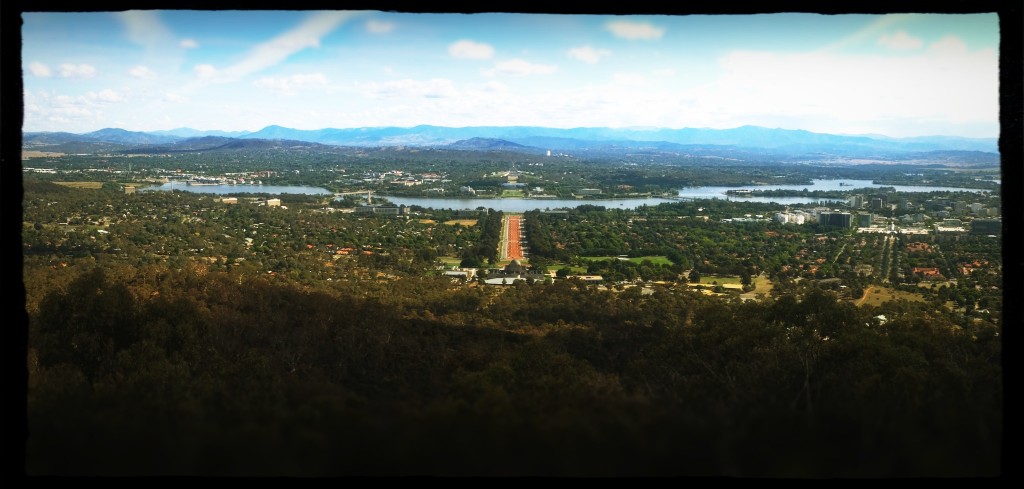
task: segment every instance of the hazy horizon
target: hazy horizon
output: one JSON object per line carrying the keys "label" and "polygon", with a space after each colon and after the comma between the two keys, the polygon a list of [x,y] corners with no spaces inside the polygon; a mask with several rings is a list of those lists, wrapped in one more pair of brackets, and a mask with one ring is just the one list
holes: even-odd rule
{"label": "hazy horizon", "polygon": [[638,16],[534,14],[421,14],[366,11],[168,11],[23,13],[24,131],[86,133],[109,127],[151,132],[187,128],[201,131],[254,132],[271,125],[300,129],[442,126],[448,127],[501,126],[730,129],[747,125],[834,134],[897,137],[937,136],[999,138],[998,18],[996,14],[955,14],[835,15],[803,14]]}
{"label": "hazy horizon", "polygon": [[[544,129],[568,130],[577,129],[605,129],[629,131],[660,130],[674,131],[687,129],[725,131],[739,129],[746,127],[756,127],[769,130],[777,129],[798,131],[805,129],[793,128],[784,128],[748,125],[722,128],[698,127],[672,127],[638,126],[614,127],[583,126],[564,128],[553,128],[546,126],[514,126],[508,125],[500,126],[496,125],[484,126],[442,126],[431,124],[422,124],[395,126],[324,127],[304,129],[293,128],[276,124],[269,124],[253,131],[247,130],[226,130],[214,128],[198,128],[182,126],[171,128],[142,131],[126,128],[109,126],[85,131],[74,132],[70,131],[23,131],[23,133],[55,133],[64,132],[72,134],[86,134],[111,129],[120,129],[132,132],[160,133],[173,133],[177,131],[194,131],[198,133],[216,133],[245,135],[257,133],[271,127],[278,127],[290,130],[312,131],[332,129],[337,130],[376,129],[410,129],[421,126],[440,127],[455,129],[460,129],[474,127],[534,127]],[[807,131],[816,134],[828,134],[838,136],[905,139],[937,137],[941,138],[970,139],[999,139],[1000,135],[975,137],[942,134],[926,134],[911,136],[891,136],[874,133],[821,133],[814,131]]]}

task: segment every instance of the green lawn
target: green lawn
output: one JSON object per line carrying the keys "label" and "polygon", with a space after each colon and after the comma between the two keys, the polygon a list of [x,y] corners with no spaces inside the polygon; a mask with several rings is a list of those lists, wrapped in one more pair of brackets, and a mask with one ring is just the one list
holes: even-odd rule
{"label": "green lawn", "polygon": [[771,291],[773,287],[773,284],[769,278],[762,274],[752,278],[755,289],[752,293],[759,293],[764,294],[767,296]]}
{"label": "green lawn", "polygon": [[[657,255],[659,256],[647,256],[628,258],[629,261],[639,264],[645,260],[648,260],[656,265],[671,264],[672,262],[665,256]],[[580,258],[583,260],[598,261],[604,261],[618,259],[618,257],[608,256],[591,256],[589,257],[585,256]]]}
{"label": "green lawn", "polygon": [[730,284],[734,284],[741,285],[741,281],[740,277],[736,276],[702,276],[700,282],[702,284],[713,285],[716,283],[722,285]]}
{"label": "green lawn", "polygon": [[510,198],[523,197],[525,193],[521,190],[510,190],[506,189],[502,191],[502,198]]}

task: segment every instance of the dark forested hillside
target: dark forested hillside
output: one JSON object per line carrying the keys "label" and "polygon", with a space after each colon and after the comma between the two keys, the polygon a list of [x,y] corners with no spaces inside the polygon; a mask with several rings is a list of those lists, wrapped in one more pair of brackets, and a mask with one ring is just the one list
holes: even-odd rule
{"label": "dark forested hillside", "polygon": [[31,303],[28,469],[29,474],[84,475],[709,475],[811,477],[986,476],[1000,474],[1002,398],[999,339],[988,329],[954,328],[947,317],[905,301],[860,309],[822,292],[743,304],[665,291],[643,296],[637,288],[614,294],[570,281],[503,288],[451,288],[441,278],[309,285],[214,271],[198,263],[175,271],[158,265],[35,270],[26,281],[51,284],[38,303]]}

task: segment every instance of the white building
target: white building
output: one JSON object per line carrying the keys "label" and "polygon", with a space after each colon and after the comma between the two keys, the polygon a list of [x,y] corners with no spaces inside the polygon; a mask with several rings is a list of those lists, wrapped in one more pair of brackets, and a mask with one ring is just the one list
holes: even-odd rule
{"label": "white building", "polygon": [[786,212],[776,213],[774,217],[774,221],[784,224],[804,224],[812,220],[812,216],[802,211],[795,211],[791,212]]}

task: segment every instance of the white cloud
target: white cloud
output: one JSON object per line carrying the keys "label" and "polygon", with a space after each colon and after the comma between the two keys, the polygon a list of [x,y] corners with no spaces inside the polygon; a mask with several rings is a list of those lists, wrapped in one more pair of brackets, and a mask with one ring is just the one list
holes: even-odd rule
{"label": "white cloud", "polygon": [[164,96],[164,100],[169,102],[176,103],[182,103],[187,101],[188,99],[182,96],[175,93],[166,93]]}
{"label": "white cloud", "polygon": [[366,22],[365,26],[367,31],[374,34],[384,34],[392,32],[395,28],[395,24],[391,22],[380,21],[371,19]]}
{"label": "white cloud", "polygon": [[191,49],[198,48],[199,45],[198,42],[193,39],[182,39],[179,43],[179,47],[187,49]]}
{"label": "white cloud", "polygon": [[34,76],[46,78],[52,76],[51,71],[47,65],[37,62],[33,62],[29,64],[29,69]]}
{"label": "white cloud", "polygon": [[956,124],[971,123],[998,123],[998,56],[990,49],[969,53],[958,39],[948,38],[933,44],[928,51],[912,56],[842,56],[819,52],[794,54],[736,51],[721,59],[722,76],[702,89],[696,96],[703,110],[709,113],[758,116],[789,117],[795,120],[816,120],[845,121],[849,124],[879,125],[898,120],[943,121]]}
{"label": "white cloud", "polygon": [[947,36],[929,45],[928,50],[930,54],[941,56],[964,56],[969,54],[966,44],[959,38],[955,36]]}
{"label": "white cloud", "polygon": [[648,23],[627,21],[611,21],[606,24],[606,28],[617,37],[629,40],[651,40],[660,39],[666,30]]}
{"label": "white cloud", "polygon": [[69,105],[53,108],[54,112],[61,115],[80,118],[91,117],[94,112],[83,107]]}
{"label": "white cloud", "polygon": [[475,42],[470,40],[460,40],[450,45],[448,49],[449,54],[455,58],[472,59],[490,59],[494,53],[494,48],[488,44]]}
{"label": "white cloud", "polygon": [[200,78],[208,79],[213,77],[218,72],[214,66],[207,64],[201,64],[195,66],[193,70]]}
{"label": "white cloud", "polygon": [[900,30],[891,35],[885,34],[878,39],[877,44],[891,49],[900,50],[910,50],[919,49],[923,44],[922,40],[911,36],[904,31]]}
{"label": "white cloud", "polygon": [[220,70],[215,70],[209,65],[200,65],[196,67],[197,73],[208,81],[217,82],[232,82],[251,74],[279,64],[293,54],[307,48],[319,47],[319,40],[345,21],[358,14],[356,12],[338,11],[314,12],[300,25],[281,35],[254,47],[242,61]]}
{"label": "white cloud", "polygon": [[124,101],[124,97],[116,91],[109,89],[105,89],[99,92],[89,92],[86,96],[88,100],[93,102],[112,103]]}
{"label": "white cloud", "polygon": [[668,77],[675,76],[676,72],[673,68],[663,68],[661,69],[657,69],[652,71],[651,73],[656,76],[663,77]]}
{"label": "white cloud", "polygon": [[497,95],[501,95],[503,96],[509,94],[510,90],[509,90],[508,86],[500,82],[491,80],[487,82],[482,88],[481,92],[488,94]]}
{"label": "white cloud", "polygon": [[93,66],[86,64],[76,64],[67,63],[59,65],[59,73],[61,77],[70,78],[87,78],[95,76],[96,70]]}
{"label": "white cloud", "polygon": [[637,86],[647,84],[648,78],[640,74],[628,73],[614,73],[612,78],[615,84]]}
{"label": "white cloud", "polygon": [[596,49],[590,46],[582,46],[580,47],[575,47],[568,50],[567,55],[571,58],[591,64],[599,62],[602,57],[612,55],[610,51],[602,49]]}
{"label": "white cloud", "polygon": [[27,130],[54,130],[76,132],[85,132],[95,130],[100,127],[110,127],[110,120],[105,118],[105,109],[119,107],[114,103],[123,102],[127,99],[124,94],[110,89],[105,89],[80,95],[58,95],[53,92],[41,91],[25,91],[25,128],[39,128]]}
{"label": "white cloud", "polygon": [[287,77],[264,77],[254,82],[255,86],[268,89],[292,96],[296,90],[323,86],[327,85],[327,78],[322,73],[312,73],[310,74],[298,74]]}
{"label": "white cloud", "polygon": [[394,80],[381,83],[377,82],[364,83],[356,86],[367,96],[373,98],[416,98],[439,99],[454,97],[459,94],[451,80],[436,78],[428,80],[418,80],[410,79]]}
{"label": "white cloud", "polygon": [[836,51],[852,45],[857,45],[868,42],[872,39],[875,39],[878,34],[888,29],[893,25],[913,17],[916,14],[888,14],[876,18],[875,20],[853,33],[845,36],[834,42],[818,48],[817,51],[821,52]]}
{"label": "white cloud", "polygon": [[489,76],[505,75],[510,76],[539,75],[554,73],[557,69],[556,65],[533,64],[521,59],[513,59],[498,63],[493,68],[481,71],[484,75]]}
{"label": "white cloud", "polygon": [[160,18],[157,11],[147,10],[134,10],[115,13],[116,17],[120,20],[126,29],[128,37],[133,42],[148,48],[153,48],[161,44],[170,44],[173,39],[173,35]]}
{"label": "white cloud", "polygon": [[136,78],[143,79],[151,79],[156,78],[157,74],[147,67],[143,65],[139,65],[130,69],[129,72],[130,75]]}

